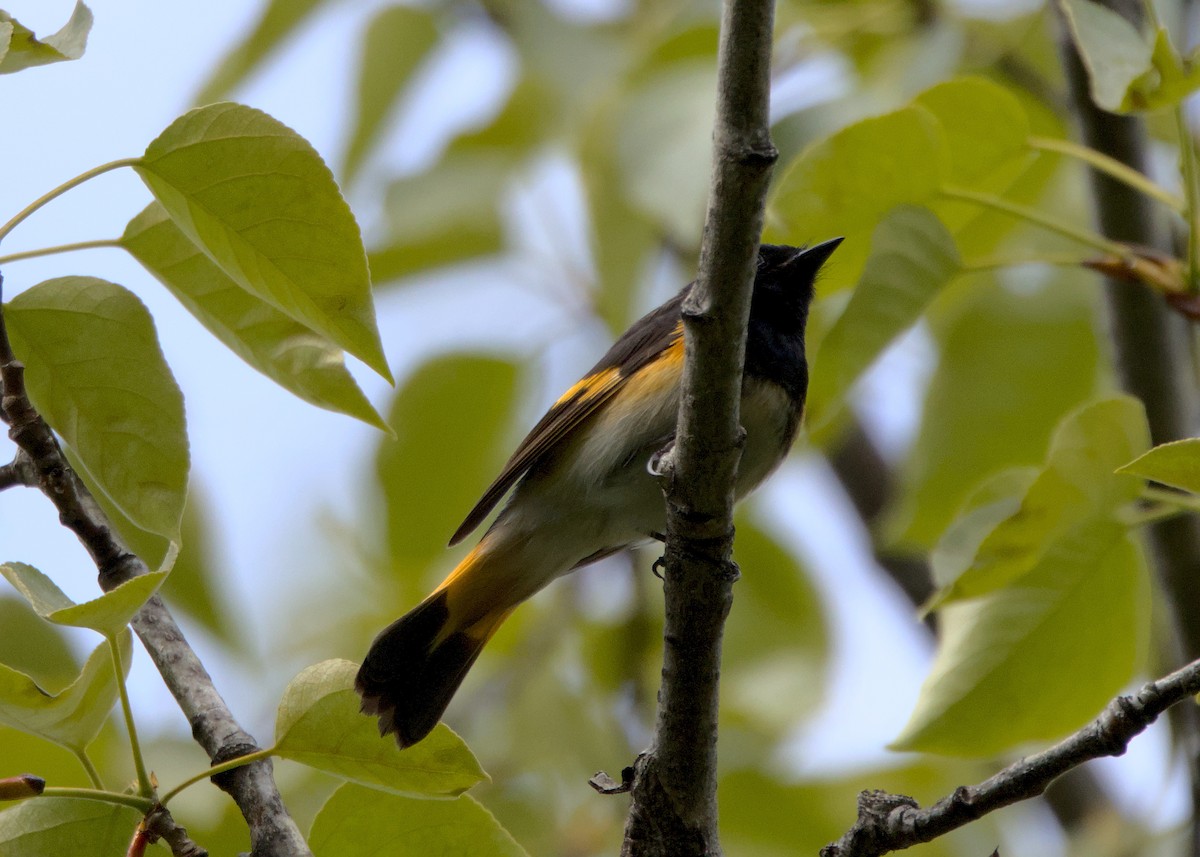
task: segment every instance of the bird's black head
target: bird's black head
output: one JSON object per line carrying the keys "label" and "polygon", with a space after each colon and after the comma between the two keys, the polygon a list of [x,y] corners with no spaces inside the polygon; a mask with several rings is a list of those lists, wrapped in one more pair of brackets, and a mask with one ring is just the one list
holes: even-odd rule
{"label": "bird's black head", "polygon": [[804,351],[804,331],[814,291],[814,281],[821,267],[843,240],[839,237],[807,248],[765,244],[760,246],[757,271],[752,298],[746,356],[746,374],[778,383],[798,402],[803,402],[807,387],[808,374]]}
{"label": "bird's black head", "polygon": [[821,267],[844,239],[837,237],[813,246],[800,248],[791,246],[764,244],[760,245],[751,311],[752,317],[759,317],[784,326],[792,324],[802,332],[807,316],[808,308],[813,298],[815,279]]}

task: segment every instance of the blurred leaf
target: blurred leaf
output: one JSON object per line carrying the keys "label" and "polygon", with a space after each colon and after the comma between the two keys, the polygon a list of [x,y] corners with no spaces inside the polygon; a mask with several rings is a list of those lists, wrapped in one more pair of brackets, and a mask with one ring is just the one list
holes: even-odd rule
{"label": "blurred leaf", "polygon": [[363,716],[353,682],[359,665],[345,660],[329,660],[306,668],[288,685],[277,712],[275,753],[367,786],[407,795],[444,797],[459,795],[487,777],[471,752],[449,728],[439,723],[428,737],[402,752],[390,737],[378,735],[375,719]]}
{"label": "blurred leaf", "polygon": [[[985,773],[973,764],[939,760],[937,765],[926,762],[856,772],[846,775],[785,783],[759,770],[724,771],[719,782],[721,839],[728,853],[746,857],[790,857],[817,854],[822,847],[843,835],[854,824],[857,795],[866,787],[882,789],[895,794],[913,795],[926,806],[965,782],[977,781]],[[999,834],[994,814],[912,850],[919,857],[959,857],[989,854]]]}
{"label": "blurred leaf", "polygon": [[945,531],[930,555],[930,566],[934,585],[946,588],[971,566],[983,541],[999,524],[1013,515],[1020,509],[1022,500],[1040,472],[1037,467],[1013,467],[996,473],[984,480],[963,505],[954,521]]}
{"label": "blurred leaf", "polygon": [[189,464],[183,399],[161,351],[152,319],[141,301],[121,286],[92,277],[64,277],[44,282],[16,296],[6,307],[5,316],[16,354],[25,363],[29,397],[47,421],[76,454],[88,477],[138,526],[178,542]]}
{"label": "blurred leaf", "polygon": [[96,598],[80,604],[72,602],[52,580],[37,569],[23,563],[11,562],[0,565],[0,573],[22,594],[41,617],[56,624],[89,628],[111,638],[121,631],[145,602],[154,594],[167,576],[167,572],[153,572],[133,578]]}
{"label": "blurred leaf", "polygon": [[62,61],[79,59],[83,55],[94,18],[89,8],[79,0],[68,22],[59,31],[41,40],[6,12],[0,9],[0,74],[16,72],[31,67]]}
{"label": "blurred leaf", "polygon": [[625,96],[623,111],[618,118],[617,157],[626,196],[633,204],[660,224],[672,240],[685,246],[695,243],[702,230],[709,188],[712,159],[712,129],[715,110],[716,72],[713,63],[693,61],[666,68],[648,78]]}
{"label": "blurred leaf", "polygon": [[344,365],[343,351],[325,338],[241,288],[189,240],[170,219],[161,205],[155,201],[128,223],[120,244],[178,298],[193,316],[245,362],[303,400],[326,409],[347,414],[386,431],[386,426]]}
{"label": "blurred leaf", "polygon": [[1159,445],[1117,469],[1118,473],[1129,474],[1195,493],[1200,493],[1200,438],[1192,438]]}
{"label": "blurred leaf", "polygon": [[[76,751],[82,750],[96,737],[118,698],[118,691],[109,644],[106,640],[91,653],[78,677],[58,694],[49,694],[27,676],[0,663],[0,723],[43,738]],[[122,630],[117,638],[124,674],[128,673],[132,652],[132,639],[128,630]],[[9,852],[0,850],[7,857]]]}
{"label": "blurred leaf", "polygon": [[0,852],[6,857],[46,857],[50,855],[88,855],[92,857],[122,857],[143,814],[131,807],[84,799],[55,797],[29,800],[0,812]]}
{"label": "blurred leaf", "polygon": [[529,77],[523,77],[516,82],[503,107],[486,126],[461,135],[451,143],[447,154],[452,155],[469,152],[506,152],[513,158],[530,153],[553,136],[557,121],[549,106],[554,95],[544,83]]}
{"label": "blurred leaf", "polygon": [[844,312],[822,340],[814,364],[806,412],[809,435],[819,435],[861,373],[903,332],[914,324],[941,289],[960,272],[960,263],[953,239],[939,220],[926,209],[903,205],[886,215],[872,233],[871,250],[863,274]]}
{"label": "blurred leaf", "polygon": [[938,595],[940,604],[976,597],[1006,586],[1030,570],[1068,534],[1088,522],[1118,522],[1118,512],[1141,493],[1140,479],[1113,472],[1121,465],[1149,446],[1149,430],[1141,401],[1126,396],[1100,401],[1079,409],[1064,419],[1055,434],[1043,469],[1023,497],[1018,510],[999,524],[983,541],[969,568]]}
{"label": "blurred leaf", "polygon": [[1116,12],[1090,0],[1059,0],[1080,55],[1089,75],[1092,99],[1098,105],[1111,113],[1128,107],[1126,96],[1133,82],[1146,73],[1151,67],[1153,47],[1132,24]]}
{"label": "blurred leaf", "polygon": [[[768,202],[766,240],[788,243],[809,243],[832,236],[861,234],[874,228],[882,215],[902,204],[918,204],[934,196],[949,169],[946,139],[937,118],[923,107],[910,106],[889,114],[862,120],[807,148],[798,159],[781,171],[779,180]],[[864,242],[847,242],[822,283],[837,287],[854,281],[861,272],[869,250]]]}
{"label": "blurred leaf", "polygon": [[956,185],[969,186],[991,173],[1008,160],[1026,153],[1026,143],[1030,133],[1030,124],[1021,102],[1000,85],[981,77],[961,77],[935,86],[922,92],[912,102],[930,111],[939,120],[945,134],[948,170],[945,178]]}
{"label": "blurred leaf", "polygon": [[428,857],[435,854],[454,855],[486,855],[490,857],[527,857],[526,853],[499,824],[489,811],[467,794],[452,800],[420,800],[377,791],[347,783],[333,794],[313,822],[308,842],[316,857],[367,857],[386,853],[390,857]]}
{"label": "blurred leaf", "polygon": [[1011,466],[1041,465],[1053,430],[1063,415],[1093,394],[1099,358],[1091,311],[1091,289],[1076,288],[1062,278],[1041,291],[1017,295],[996,287],[969,291],[936,322],[940,356],[926,395],[920,432],[900,473],[903,487],[899,506],[892,510],[887,529],[891,537],[911,546],[931,548],[952,520],[969,492],[989,475]]}
{"label": "blurred leaf", "polygon": [[1126,105],[1136,109],[1151,109],[1177,106],[1200,87],[1200,51],[1194,50],[1188,59],[1182,60],[1171,44],[1169,35],[1165,29],[1159,28],[1156,33],[1151,61],[1151,70],[1136,81],[1127,96]]}
{"label": "blurred leaf", "polygon": [[375,469],[384,494],[390,556],[398,569],[411,580],[430,563],[444,555],[447,541],[496,473],[498,456],[508,441],[506,429],[515,413],[516,368],[508,362],[486,357],[457,354],[437,358],[422,366],[405,382],[395,398],[389,418],[398,439],[382,441]]}
{"label": "blurred leaf", "polygon": [[390,381],[391,377],[377,330],[366,259],[357,223],[321,157],[306,140],[267,114],[239,104],[223,103],[193,110],[177,119],[150,144],[135,168],[180,230],[241,287],[345,349]]}
{"label": "blurred leaf", "polygon": [[212,75],[199,90],[194,99],[195,103],[202,104],[223,100],[233,88],[240,84],[263,60],[275,50],[309,17],[329,0],[269,0],[260,19],[244,39],[216,63]]}
{"label": "blurred leaf", "polygon": [[45,683],[64,686],[79,673],[79,666],[63,633],[40,618],[24,600],[4,595],[0,597],[0,654],[0,663],[16,668]]}
{"label": "blurred leaf", "polygon": [[368,26],[362,49],[357,88],[357,109],[343,168],[347,183],[356,176],[366,155],[379,136],[386,120],[412,74],[437,41],[438,33],[430,14],[425,10],[408,6],[392,5],[379,10]]}
{"label": "blurred leaf", "polygon": [[1146,649],[1150,598],[1147,573],[1140,554],[1120,523],[1092,518],[1054,541],[1029,572],[984,596],[948,605],[940,613],[941,638],[934,663],[908,724],[893,744],[893,749],[978,757],[992,756],[1029,742],[1056,739],[1095,715],[1134,676]]}
{"label": "blurred leaf", "polygon": [[389,187],[386,202],[390,233],[389,242],[373,250],[370,255],[371,274],[378,284],[411,274],[479,256],[494,254],[503,248],[503,232],[499,212],[500,199],[513,159],[501,152],[473,151],[449,154],[430,170],[397,180]]}
{"label": "blurred leaf", "polygon": [[722,648],[724,661],[722,710],[743,718],[771,736],[780,738],[802,717],[820,703],[829,644],[828,630],[820,599],[801,563],[772,536],[743,514],[736,521],[735,560],[743,571],[735,593],[735,604],[727,622]]}

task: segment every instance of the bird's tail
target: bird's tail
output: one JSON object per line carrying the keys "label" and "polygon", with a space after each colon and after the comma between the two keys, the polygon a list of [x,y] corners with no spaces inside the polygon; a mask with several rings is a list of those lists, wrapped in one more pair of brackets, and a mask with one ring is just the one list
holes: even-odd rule
{"label": "bird's tail", "polygon": [[515,605],[501,598],[474,610],[471,602],[480,603],[478,587],[471,585],[485,557],[481,543],[434,592],[411,611],[384,629],[373,642],[357,675],[356,688],[362,699],[362,712],[379,717],[380,735],[394,733],[401,748],[417,743],[433,729],[484,646]]}

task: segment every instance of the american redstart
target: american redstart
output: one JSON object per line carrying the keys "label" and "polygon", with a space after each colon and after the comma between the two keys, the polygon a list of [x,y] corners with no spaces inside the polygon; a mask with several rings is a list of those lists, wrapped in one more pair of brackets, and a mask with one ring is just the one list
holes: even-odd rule
{"label": "american redstart", "polygon": [[[685,347],[680,309],[691,285],[631,326],[586,376],[564,393],[533,428],[449,541],[454,546],[475,529],[511,488],[511,498],[477,545],[425,601],[377,635],[355,680],[364,713],[378,716],[381,735],[393,733],[402,748],[418,742],[432,730],[487,641],[511,612],[556,577],[630,547],[661,537],[665,529],[665,500],[649,463],[674,440]],[[760,483],[782,462],[797,433],[809,380],[803,337],[816,274],[843,239],[836,238],[809,248],[761,245],[751,303],[740,414],[746,437],[734,490],[739,500]]]}

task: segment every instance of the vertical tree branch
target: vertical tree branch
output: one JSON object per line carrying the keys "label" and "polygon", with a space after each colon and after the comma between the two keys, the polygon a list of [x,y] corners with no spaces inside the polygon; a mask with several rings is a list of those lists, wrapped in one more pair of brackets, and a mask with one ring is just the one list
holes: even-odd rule
{"label": "vertical tree branch", "polygon": [[666,605],[663,677],[653,744],[636,763],[623,855],[718,855],[716,781],[718,689],[722,629],[732,601],[732,585],[738,573],[732,561],[733,484],[742,444],[739,407],[750,299],[768,181],[777,155],[768,135],[769,81],[774,12],[772,0],[725,0],[721,25],[713,174],[696,285],[683,309],[686,349],[677,442],[664,461],[668,516],[664,579]]}
{"label": "vertical tree branch", "polygon": [[[1122,387],[1144,401],[1153,441],[1157,444],[1193,435],[1200,401],[1194,382],[1196,368],[1190,350],[1191,333],[1185,320],[1170,313],[1156,294],[1110,279],[1106,285],[1106,304],[1117,372]],[[1148,532],[1155,569],[1168,595],[1180,648],[1179,662],[1200,658],[1200,613],[1194,607],[1200,600],[1200,530],[1194,517],[1188,516],[1157,523]],[[1090,99],[1087,73],[1065,25],[1060,19],[1062,57],[1083,142],[1145,173],[1146,132],[1143,123],[1134,117],[1118,116],[1100,110]],[[1093,170],[1092,185],[1097,220],[1103,233],[1110,238],[1165,250],[1170,245],[1147,198]],[[1200,853],[1200,715],[1195,707],[1182,707],[1176,722],[1190,765],[1193,808],[1192,855]],[[1138,24],[1142,10],[1136,0],[1100,0],[1106,6]],[[1191,139],[1183,139],[1180,145],[1192,145]]]}
{"label": "vertical tree branch", "polygon": [[[75,534],[97,565],[100,587],[106,591],[149,571],[144,562],[125,547],[88,490],[69,465],[53,433],[27,396],[23,368],[12,351],[4,321],[0,276],[0,379],[3,392],[3,416],[10,426],[9,435],[36,470],[38,487],[58,510],[61,523]],[[189,722],[195,738],[215,764],[257,750],[255,740],[238,725],[204,667],[160,598],[154,596],[142,607],[131,623]],[[269,759],[219,775],[216,783],[234,799],[247,821],[255,857],[301,857],[312,854],[283,804],[273,778]]]}

